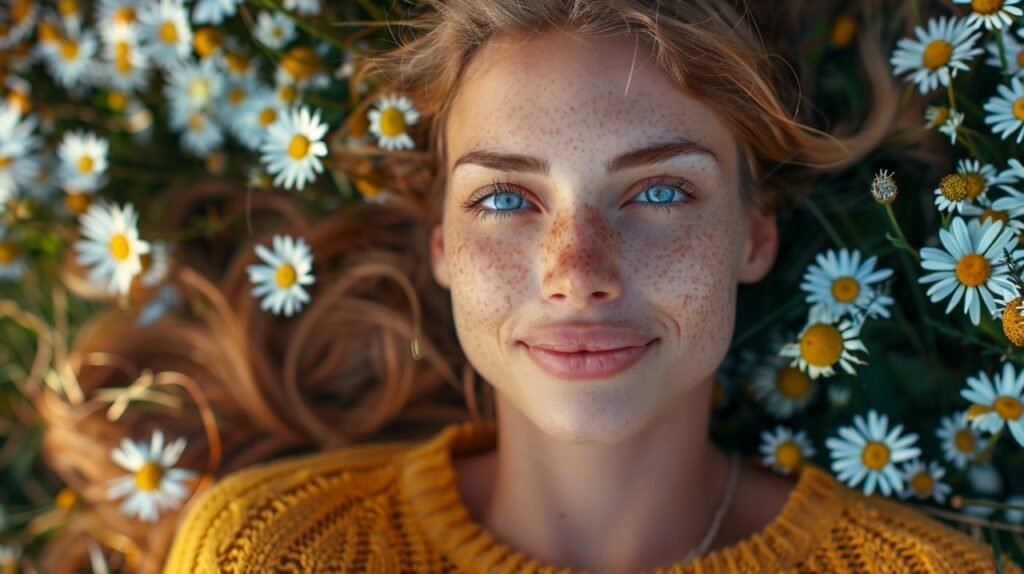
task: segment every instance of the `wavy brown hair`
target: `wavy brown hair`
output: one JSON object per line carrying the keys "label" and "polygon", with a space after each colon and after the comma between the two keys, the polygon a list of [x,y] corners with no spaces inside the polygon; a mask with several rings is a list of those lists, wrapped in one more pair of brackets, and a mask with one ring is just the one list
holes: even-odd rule
{"label": "wavy brown hair", "polygon": [[[102,519],[90,527],[92,535],[129,553],[131,571],[159,572],[181,511],[163,517],[155,527],[142,531],[103,496],[105,483],[124,472],[110,461],[109,451],[125,437],[144,441],[155,428],[190,441],[179,466],[203,471],[196,495],[229,472],[284,456],[336,448],[362,441],[422,438],[455,421],[494,418],[493,394],[468,363],[456,338],[448,292],[433,282],[427,245],[430,229],[439,221],[444,198],[444,126],[449,107],[471,58],[497,33],[535,34],[552,27],[584,34],[629,34],[645,45],[661,68],[682,88],[708,104],[734,131],[746,161],[741,163],[741,194],[761,210],[798,204],[817,174],[851,165],[876,147],[893,123],[898,102],[883,52],[879,0],[859,3],[847,12],[860,22],[856,53],[872,104],[864,118],[835,118],[828,130],[814,126],[813,94],[802,93],[799,34],[814,19],[832,20],[845,6],[825,3],[760,1],[739,7],[713,0],[430,0],[408,7],[411,17],[392,27],[398,46],[362,59],[353,85],[364,81],[381,92],[399,91],[413,100],[425,118],[414,134],[424,151],[367,155],[349,143],[365,132],[365,100],[336,135],[331,158],[361,189],[384,189],[387,202],[353,204],[323,216],[313,216],[289,195],[211,179],[168,192],[146,209],[172,237],[198,214],[212,214],[223,224],[216,235],[177,242],[170,279],[183,295],[185,307],[148,327],[136,326],[136,310],[114,308],[92,318],[75,334],[62,369],[66,386],[40,385],[34,399],[46,423],[43,450],[46,461],[82,501],[71,510]],[[310,306],[287,320],[259,310],[244,268],[256,261],[253,245],[267,243],[274,234],[302,235],[313,251],[316,278]],[[133,385],[165,394],[164,403],[134,402],[113,421],[102,391]],[[45,572],[72,572],[86,553],[46,552]],[[69,256],[65,283],[81,297],[102,298],[88,289]],[[71,529],[52,544],[68,544],[82,536]],[[409,352],[412,339],[418,339],[422,361]]]}

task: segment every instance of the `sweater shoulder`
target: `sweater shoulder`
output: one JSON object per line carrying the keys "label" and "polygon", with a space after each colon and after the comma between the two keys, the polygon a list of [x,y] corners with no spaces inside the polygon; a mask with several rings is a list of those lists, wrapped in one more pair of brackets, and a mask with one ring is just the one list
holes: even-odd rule
{"label": "sweater shoulder", "polygon": [[[915,572],[956,572],[966,574],[986,574],[998,572],[992,546],[908,504],[877,495],[867,496],[851,489],[845,489],[842,518],[831,529],[829,534],[811,560],[830,560],[843,555],[850,564],[900,564]],[[1000,559],[1004,574],[1024,574],[1024,570],[1003,554]]]}
{"label": "sweater shoulder", "polygon": [[330,451],[298,455],[264,462],[235,471],[220,478],[209,489],[195,497],[181,513],[177,530],[163,572],[169,574],[231,572],[244,565],[249,569],[260,560],[281,559],[278,548],[287,554],[287,546],[311,535],[321,536],[326,525],[343,526],[367,504],[389,504],[396,499],[401,456],[416,443],[411,441],[353,445]]}

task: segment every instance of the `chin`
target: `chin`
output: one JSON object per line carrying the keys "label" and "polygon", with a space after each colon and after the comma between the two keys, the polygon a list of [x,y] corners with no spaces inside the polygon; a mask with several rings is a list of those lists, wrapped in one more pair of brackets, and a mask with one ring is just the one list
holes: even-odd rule
{"label": "chin", "polygon": [[649,401],[634,393],[630,396],[625,396],[620,392],[583,392],[576,388],[574,392],[563,392],[561,396],[554,397],[548,396],[546,400],[531,402],[524,414],[542,431],[551,437],[569,442],[614,444],[625,441],[639,433],[657,417],[657,397],[651,397]]}

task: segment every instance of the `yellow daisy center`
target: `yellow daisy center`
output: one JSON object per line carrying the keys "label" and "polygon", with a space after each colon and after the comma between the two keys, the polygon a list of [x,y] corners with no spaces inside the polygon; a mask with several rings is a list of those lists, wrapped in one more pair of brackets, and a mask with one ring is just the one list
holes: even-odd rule
{"label": "yellow daisy center", "polygon": [[836,279],[833,283],[831,291],[834,298],[839,302],[846,303],[850,303],[856,300],[859,294],[860,288],[859,283],[852,277],[848,276],[844,276]]}
{"label": "yellow daisy center", "polygon": [[308,154],[310,146],[310,140],[301,134],[296,134],[292,139],[288,147],[288,155],[296,160],[303,160]]}
{"label": "yellow daisy center", "polygon": [[18,252],[16,245],[10,242],[0,242],[0,265],[5,265],[10,263],[14,259]]}
{"label": "yellow daisy center", "polygon": [[228,99],[232,105],[237,106],[243,102],[246,97],[246,93],[244,89],[240,87],[234,87],[229,93]]}
{"label": "yellow daisy center", "polygon": [[229,52],[226,57],[228,65],[229,71],[236,75],[244,73],[248,68],[249,62],[249,58],[241,54],[233,53]]}
{"label": "yellow daisy center", "polygon": [[967,195],[968,198],[973,200],[983,191],[985,184],[985,177],[978,173],[972,172],[970,173],[963,174],[967,181],[968,186]]}
{"label": "yellow daisy center", "polygon": [[855,19],[848,15],[840,15],[834,22],[831,34],[831,42],[836,46],[840,48],[845,48],[851,44],[855,36],[857,29],[857,23]]}
{"label": "yellow daisy center", "polygon": [[948,200],[952,202],[960,201],[968,197],[969,189],[969,181],[963,174],[950,174],[942,178],[939,186],[941,194]]}
{"label": "yellow daisy center", "polygon": [[60,38],[60,30],[55,24],[43,21],[45,22],[40,22],[37,28],[37,32],[40,42],[45,43],[50,43],[58,41]]}
{"label": "yellow daisy center", "polygon": [[956,432],[953,438],[953,444],[957,450],[963,453],[973,453],[976,447],[976,441],[973,433],[965,429],[961,429]]}
{"label": "yellow daisy center", "polygon": [[987,260],[981,255],[971,253],[963,256],[956,265],[955,273],[957,278],[960,283],[968,287],[976,287],[985,283],[988,279],[991,272],[991,268]]}
{"label": "yellow daisy center", "polygon": [[1017,309],[1024,301],[1024,297],[1016,297],[1007,304],[1003,311],[1001,319],[1004,333],[1013,344],[1019,347],[1024,346],[1024,317]]}
{"label": "yellow daisy center", "polygon": [[920,497],[925,497],[931,494],[934,486],[934,480],[930,473],[926,471],[920,471],[911,478],[910,484],[916,495]]}
{"label": "yellow daisy center", "polygon": [[161,41],[167,44],[172,44],[178,42],[178,32],[176,27],[172,21],[165,21],[159,26],[158,34]]}
{"label": "yellow daisy center", "polygon": [[208,80],[204,78],[196,78],[189,84],[188,91],[189,96],[194,102],[202,104],[208,100],[210,92],[210,84]]}
{"label": "yellow daisy center", "polygon": [[974,12],[983,15],[989,15],[994,14],[1001,10],[1004,4],[1003,0],[972,0],[971,5]]}
{"label": "yellow daisy center", "polygon": [[19,109],[23,115],[27,114],[31,107],[31,101],[27,93],[19,91],[11,91],[8,96],[8,101],[11,106]]}
{"label": "yellow daisy center", "polygon": [[124,234],[119,234],[114,235],[110,240],[109,245],[109,250],[112,256],[119,261],[124,261],[130,254],[130,246],[128,241]]}
{"label": "yellow daisy center", "polygon": [[1022,97],[1017,99],[1014,103],[1012,107],[1012,111],[1015,118],[1019,120],[1024,121],[1024,97]]}
{"label": "yellow daisy center", "polygon": [[220,46],[222,41],[221,34],[217,29],[210,27],[203,27],[196,31],[194,37],[194,46],[197,53],[201,58],[205,58],[213,54],[216,49]]}
{"label": "yellow daisy center", "polygon": [[117,70],[122,73],[126,73],[131,70],[130,53],[130,47],[127,42],[122,41],[117,43],[115,46],[115,65]]}
{"label": "yellow daisy center", "polygon": [[75,215],[80,215],[87,210],[91,202],[91,197],[89,194],[80,192],[69,192],[64,199],[69,212]]}
{"label": "yellow daisy center", "polygon": [[107,102],[111,109],[115,111],[119,111],[123,110],[127,102],[127,98],[123,93],[119,92],[111,92],[108,96]]}
{"label": "yellow daisy center", "polygon": [[61,55],[66,60],[73,60],[77,57],[78,51],[78,44],[73,40],[65,38],[61,42]]}
{"label": "yellow daisy center", "polygon": [[79,5],[77,0],[60,0],[58,3],[58,11],[60,15],[66,18],[73,16],[79,12]]}
{"label": "yellow daisy center", "polygon": [[870,441],[865,446],[862,452],[862,461],[865,466],[872,470],[878,471],[885,467],[888,463],[890,459],[890,449],[884,443],[877,441]]}
{"label": "yellow daisy center", "polygon": [[297,279],[297,274],[295,268],[289,264],[283,264],[276,269],[275,280],[278,286],[284,289],[294,285]]}
{"label": "yellow daisy center", "polygon": [[164,470],[156,461],[147,461],[139,470],[135,475],[135,482],[140,490],[150,492],[158,489],[164,475]]}
{"label": "yellow daisy center", "polygon": [[789,398],[795,399],[803,397],[809,392],[812,384],[810,378],[798,368],[787,366],[779,370],[776,380],[776,386],[779,392]]}
{"label": "yellow daisy center", "polygon": [[125,6],[116,10],[113,15],[113,22],[120,24],[131,24],[135,22],[136,18],[136,13],[134,8],[130,6]]}
{"label": "yellow daisy center", "polygon": [[4,169],[10,166],[10,165],[13,161],[10,157],[6,156],[0,156],[0,169]]}
{"label": "yellow daisy center", "polygon": [[1017,63],[1019,67],[1024,67],[1024,50],[1022,50],[1018,52],[1017,57]]}
{"label": "yellow daisy center", "polygon": [[1015,398],[1008,396],[1000,396],[994,402],[993,407],[997,414],[1004,419],[1010,421],[1015,421],[1019,419],[1024,411],[1021,401]]}
{"label": "yellow daisy center", "polygon": [[89,156],[82,156],[79,160],[78,164],[79,170],[83,173],[90,173],[94,166],[94,160]]}
{"label": "yellow daisy center", "polygon": [[205,124],[204,116],[200,113],[194,113],[190,118],[188,124],[189,129],[194,132],[200,132],[204,130]]}
{"label": "yellow daisy center", "polygon": [[949,109],[945,106],[938,106],[936,112],[935,116],[931,123],[931,126],[939,126],[944,124],[948,120],[949,114]]}
{"label": "yellow daisy center", "polygon": [[995,210],[991,208],[986,208],[983,212],[981,216],[983,222],[986,220],[999,221],[1003,222],[1004,226],[1009,223],[1009,217],[1007,211]]}
{"label": "yellow daisy center", "polygon": [[73,507],[78,502],[79,498],[78,494],[72,489],[68,487],[65,487],[60,490],[55,498],[55,507],[62,510],[67,510]]}
{"label": "yellow daisy center", "polygon": [[833,325],[826,323],[815,323],[807,328],[800,340],[800,350],[802,358],[809,364],[820,367],[830,366],[839,360],[844,348],[842,336],[838,329]]}
{"label": "yellow daisy center", "polygon": [[297,93],[295,87],[291,85],[285,85],[278,91],[278,96],[281,101],[286,104],[291,104],[294,100]]}
{"label": "yellow daisy center", "polygon": [[778,465],[784,468],[793,469],[801,463],[802,459],[802,454],[800,448],[792,441],[784,441],[777,446],[775,452],[775,460]]}
{"label": "yellow daisy center", "polygon": [[273,123],[276,119],[276,111],[272,108],[267,107],[262,110],[259,115],[259,121],[262,126],[268,126]]}
{"label": "yellow daisy center", "polygon": [[924,66],[932,70],[937,69],[948,64],[950,60],[953,50],[952,45],[946,41],[941,39],[937,39],[930,42],[923,52],[922,62]]}
{"label": "yellow daisy center", "polygon": [[396,137],[405,132],[407,126],[403,112],[395,107],[389,107],[380,113],[380,129],[382,134],[388,137]]}
{"label": "yellow daisy center", "polygon": [[307,78],[313,75],[319,66],[319,59],[315,52],[308,46],[295,46],[282,58],[281,65],[291,76],[299,80]]}
{"label": "yellow daisy center", "polygon": [[16,24],[21,22],[28,16],[30,8],[32,7],[32,2],[29,0],[15,0],[10,7],[10,16],[12,21]]}

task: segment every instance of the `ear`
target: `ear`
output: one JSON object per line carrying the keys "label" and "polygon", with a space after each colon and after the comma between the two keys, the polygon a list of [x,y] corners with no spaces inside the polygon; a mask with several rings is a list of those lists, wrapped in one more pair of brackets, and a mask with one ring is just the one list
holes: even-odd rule
{"label": "ear", "polygon": [[443,234],[443,224],[436,224],[431,231],[430,244],[430,252],[432,271],[436,282],[447,290],[450,286]]}
{"label": "ear", "polygon": [[757,283],[768,273],[775,261],[778,249],[778,235],[776,215],[775,210],[769,207],[763,211],[759,206],[749,205],[746,212],[747,237],[742,258],[738,272],[738,278],[741,283]]}

